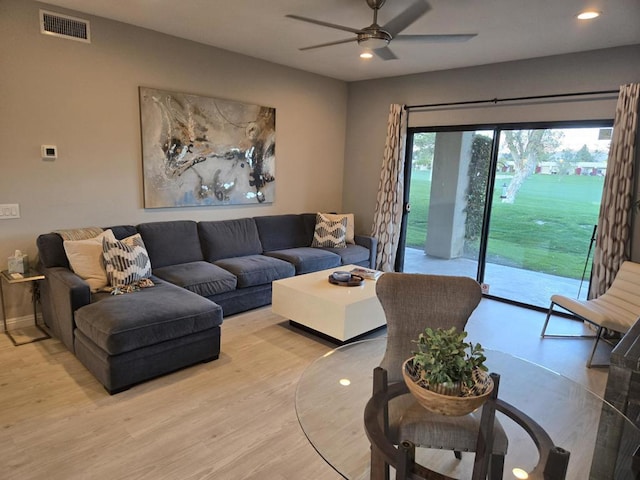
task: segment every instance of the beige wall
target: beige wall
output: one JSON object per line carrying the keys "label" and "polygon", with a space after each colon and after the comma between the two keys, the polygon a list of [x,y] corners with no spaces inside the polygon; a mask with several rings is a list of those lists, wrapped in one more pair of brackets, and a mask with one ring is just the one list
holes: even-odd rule
{"label": "beige wall", "polygon": [[[347,85],[343,82],[311,74],[150,31],[25,0],[0,0],[0,203],[20,203],[21,219],[0,220],[0,267],[6,270],[6,257],[19,248],[34,258],[36,235],[56,229],[96,225],[130,224],[171,219],[213,220],[260,215],[340,209],[342,200],[342,177],[345,145]],[[145,86],[276,107],[277,127],[276,199],[271,205],[157,209],[143,209],[139,103],[138,86]],[[86,44],[39,34],[38,13],[39,7],[91,20],[92,44]],[[12,287],[8,318],[28,314],[28,289]],[[39,153],[41,144],[57,144],[60,156],[54,161],[43,161]]]}
{"label": "beige wall", "polygon": [[[640,45],[578,54],[552,57],[349,84],[131,26],[25,0],[0,0],[0,203],[20,203],[21,219],[0,221],[0,267],[6,268],[6,257],[18,248],[35,258],[35,238],[41,233],[60,228],[179,219],[223,219],[258,215],[323,210],[354,211],[357,232],[368,233],[372,225],[389,103],[415,104],[617,88],[621,84],[640,81]],[[269,205],[159,209],[143,209],[138,87],[145,86],[271,106],[277,109],[277,183],[275,203]],[[454,110],[410,115],[411,124],[439,125],[502,121],[521,121],[613,117],[615,100]],[[92,41],[91,45],[40,35],[38,25],[39,7],[91,19]],[[13,288],[11,293],[9,317],[29,313],[28,289]],[[55,161],[40,160],[41,144],[57,144],[60,157]]]}
{"label": "beige wall", "polygon": [[[343,210],[355,212],[357,230],[365,231],[371,230],[385,139],[389,104],[394,103],[412,105],[575,92],[616,89],[623,84],[640,81],[640,45],[569,55],[565,55],[385,79],[349,83],[347,142],[345,161]],[[610,119],[614,117],[616,100],[614,96],[608,100],[531,103],[505,106],[440,110],[427,113],[412,112],[409,116],[409,126],[467,125],[480,123],[596,119]]]}

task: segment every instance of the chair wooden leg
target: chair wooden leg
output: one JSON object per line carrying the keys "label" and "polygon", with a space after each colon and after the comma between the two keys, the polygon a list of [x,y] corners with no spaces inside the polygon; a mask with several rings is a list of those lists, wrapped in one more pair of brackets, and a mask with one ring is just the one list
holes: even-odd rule
{"label": "chair wooden leg", "polygon": [[415,461],[415,445],[409,441],[403,441],[398,447],[399,454],[398,463],[396,470],[396,480],[406,480],[410,477]]}
{"label": "chair wooden leg", "polygon": [[504,459],[505,461],[504,455],[499,455],[495,454],[491,456],[489,471],[489,480],[503,480],[504,464]]}
{"label": "chair wooden leg", "polygon": [[559,447],[554,447],[549,453],[549,454],[543,473],[544,478],[550,480],[565,480],[570,454],[569,452]]}
{"label": "chair wooden leg", "polygon": [[[371,449],[370,478],[372,480],[389,480],[390,476],[390,470],[389,465],[379,451],[372,444]],[[387,391],[388,387],[388,378],[386,370],[380,367],[376,367],[373,371],[373,395],[378,393]],[[382,423],[381,427],[385,435],[388,435],[389,424],[388,415],[388,403],[383,410],[381,421]]]}
{"label": "chair wooden leg", "polygon": [[371,450],[370,475],[371,480],[390,480],[390,472],[389,465],[385,462],[384,457],[380,454],[376,448],[372,447]]}

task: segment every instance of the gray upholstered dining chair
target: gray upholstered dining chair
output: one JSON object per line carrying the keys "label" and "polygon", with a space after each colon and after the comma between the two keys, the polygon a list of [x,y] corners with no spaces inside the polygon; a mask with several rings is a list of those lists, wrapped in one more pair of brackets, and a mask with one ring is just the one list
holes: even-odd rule
{"label": "gray upholstered dining chair", "polygon": [[[417,349],[413,342],[426,327],[437,328],[449,328],[453,326],[459,331],[463,331],[470,316],[481,300],[481,288],[475,280],[465,277],[401,273],[385,273],[376,282],[376,292],[385,313],[387,324],[387,341],[385,354],[380,364],[387,372],[388,384],[403,382],[402,363]],[[439,415],[428,411],[415,401],[411,395],[404,395],[389,402],[389,437],[396,444],[408,439],[418,447],[452,450],[459,460],[463,451],[475,452],[480,424],[481,409],[461,417]],[[494,430],[493,449],[489,474],[491,479],[501,479],[508,442],[505,432],[496,418]]]}

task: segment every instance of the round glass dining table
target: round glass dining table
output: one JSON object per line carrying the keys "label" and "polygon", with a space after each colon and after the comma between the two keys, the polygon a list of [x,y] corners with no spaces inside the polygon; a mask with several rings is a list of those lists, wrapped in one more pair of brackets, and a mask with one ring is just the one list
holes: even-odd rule
{"label": "round glass dining table", "polygon": [[[566,478],[577,480],[619,480],[640,478],[636,472],[640,457],[634,458],[636,451],[640,452],[640,430],[615,408],[576,382],[541,366],[502,352],[486,350],[488,371],[500,374],[499,398],[515,407],[533,420],[548,433],[555,445],[569,451],[570,455]],[[295,401],[298,420],[305,434],[318,453],[339,473],[346,479],[369,479],[370,444],[365,432],[363,418],[365,406],[372,394],[373,370],[381,361],[386,345],[386,337],[350,343],[332,350],[311,364],[304,372],[297,387]],[[531,472],[538,462],[538,450],[531,438],[519,425],[498,411],[496,415],[508,435],[509,447],[505,460],[504,479],[526,478],[526,472]],[[474,453],[463,453],[462,460],[457,460],[451,451],[434,450],[417,448],[416,461],[430,469],[451,477],[462,479],[471,478]]]}

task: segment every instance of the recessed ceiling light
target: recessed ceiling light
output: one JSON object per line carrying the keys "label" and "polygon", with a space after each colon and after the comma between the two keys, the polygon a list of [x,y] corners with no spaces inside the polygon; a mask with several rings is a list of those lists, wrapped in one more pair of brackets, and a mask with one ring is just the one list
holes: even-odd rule
{"label": "recessed ceiling light", "polygon": [[511,471],[516,479],[528,479],[529,477],[528,473],[524,470],[520,468],[515,468]]}
{"label": "recessed ceiling light", "polygon": [[369,52],[364,52],[360,54],[360,58],[367,59],[371,59],[373,56],[373,54]]}
{"label": "recessed ceiling light", "polygon": [[596,18],[600,16],[601,12],[593,10],[589,10],[582,12],[577,15],[577,18],[583,20],[587,20]]}

